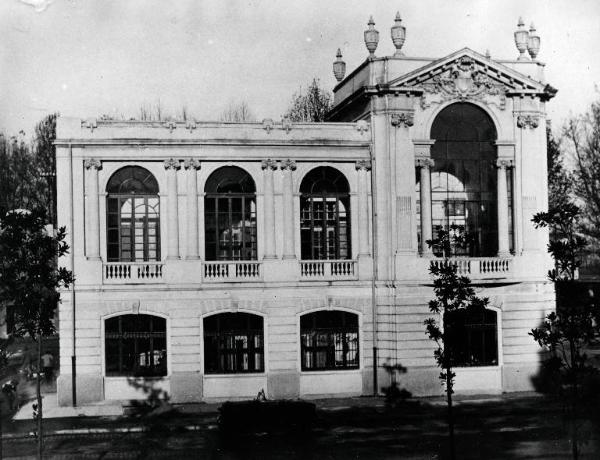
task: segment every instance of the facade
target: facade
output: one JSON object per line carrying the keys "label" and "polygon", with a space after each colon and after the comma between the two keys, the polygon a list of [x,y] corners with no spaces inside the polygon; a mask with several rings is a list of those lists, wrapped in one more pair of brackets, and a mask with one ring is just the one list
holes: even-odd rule
{"label": "facade", "polygon": [[451,326],[458,346],[456,392],[491,393],[530,389],[538,367],[540,350],[528,334],[553,306],[553,289],[545,277],[551,262],[546,253],[547,233],[533,228],[531,216],[547,207],[545,104],[556,92],[544,81],[543,64],[536,60],[534,31],[528,36],[531,59],[525,56],[528,38],[515,35],[521,54],[518,60],[496,60],[466,48],[440,59],[405,57],[401,52],[404,31],[398,19],[392,33],[398,52],[390,57],[374,57],[377,42],[373,23],[364,36],[371,55],[346,77],[340,55],[335,65],[334,107],[325,123],[260,122],[250,123],[159,122],[58,119],[57,131],[58,220],[71,237],[71,253],[64,263],[76,273],[74,289],[64,293],[60,311],[60,351],[59,403],[71,405],[75,381],[77,402],[145,397],[150,390],[165,392],[175,402],[252,398],[263,388],[268,398],[287,398],[371,394],[390,383],[384,364],[402,364],[408,368],[401,384],[418,396],[443,392],[423,322],[430,315],[427,305],[433,294],[428,265],[441,262],[438,251],[425,242],[453,224],[472,237],[455,259],[460,271],[471,277],[481,295],[491,298],[489,309],[478,317],[456,316]]}

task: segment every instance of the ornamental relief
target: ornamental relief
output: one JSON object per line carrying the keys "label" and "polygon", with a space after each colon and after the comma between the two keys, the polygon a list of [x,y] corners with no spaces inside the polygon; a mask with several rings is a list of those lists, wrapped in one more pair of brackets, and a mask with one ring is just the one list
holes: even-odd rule
{"label": "ornamental relief", "polygon": [[451,100],[463,101],[474,100],[496,105],[503,111],[506,106],[506,87],[492,79],[487,75],[484,68],[477,66],[474,60],[467,56],[463,56],[451,65],[445,72],[417,85],[425,91],[421,97],[421,108],[426,109],[432,104],[439,104]]}

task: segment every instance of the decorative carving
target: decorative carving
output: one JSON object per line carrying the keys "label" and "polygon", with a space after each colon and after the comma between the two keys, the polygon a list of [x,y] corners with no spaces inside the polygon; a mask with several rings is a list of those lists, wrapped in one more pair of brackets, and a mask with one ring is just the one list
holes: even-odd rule
{"label": "decorative carving", "polygon": [[432,168],[434,165],[434,161],[432,158],[426,157],[418,157],[420,158],[415,158],[415,166],[421,168]]}
{"label": "decorative carving", "polygon": [[397,127],[403,124],[406,128],[407,127],[413,126],[414,122],[414,115],[413,111],[409,112],[391,113],[391,126]]}
{"label": "decorative carving", "polygon": [[406,28],[401,24],[402,22],[399,10],[396,15],[394,24],[391,28],[391,35],[392,41],[396,49],[394,56],[403,56],[401,49],[405,41],[406,33]]}
{"label": "decorative carving", "polygon": [[176,130],[176,123],[172,121],[168,121],[164,123],[165,128],[169,129],[169,132],[172,133],[175,128]]}
{"label": "decorative carving", "polygon": [[84,167],[89,170],[90,169],[99,170],[103,167],[102,166],[101,162],[97,159],[91,158],[89,159],[84,160]]}
{"label": "decorative carving", "polygon": [[286,117],[282,119],[282,129],[286,131],[286,133],[289,133],[291,131],[292,127],[292,123],[290,119]]}
{"label": "decorative carving", "polygon": [[197,127],[196,125],[196,121],[194,120],[187,120],[186,123],[186,129],[190,131],[190,133]]}
{"label": "decorative carving", "polygon": [[283,170],[288,170],[293,171],[297,168],[295,160],[288,159],[284,160],[280,163],[280,169]]}
{"label": "decorative carving", "polygon": [[186,160],[185,160],[183,164],[185,169],[190,170],[188,169],[193,169],[197,170],[201,168],[201,162],[198,160],[194,158],[190,158]]}
{"label": "decorative carving", "polygon": [[357,171],[364,170],[362,171],[367,171],[371,170],[372,164],[370,159],[363,159],[361,160],[357,160],[355,164],[355,167]]}
{"label": "decorative carving", "polygon": [[267,134],[270,134],[270,132],[273,128],[274,122],[273,124],[273,120],[269,118],[270,119],[263,119],[263,130],[264,128],[267,132]]}
{"label": "decorative carving", "polygon": [[179,160],[173,159],[175,158],[169,158],[171,159],[164,160],[164,168],[167,170],[176,170],[180,169],[181,166]]}
{"label": "decorative carving", "polygon": [[132,314],[138,315],[140,311],[140,300],[134,300],[131,304],[131,308]]}
{"label": "decorative carving", "polygon": [[[463,56],[452,64],[448,70],[440,75],[435,76],[430,80],[425,82],[420,85],[427,93],[440,95],[443,103],[444,101],[457,99],[463,101],[468,99],[475,100],[482,100],[486,96],[499,96],[500,100],[499,108],[504,111],[506,104],[506,88],[501,84],[497,83],[493,80],[484,72],[476,67],[475,62],[470,56]],[[421,108],[425,109],[431,105],[425,93],[421,97]]]}
{"label": "decorative carving", "polygon": [[517,116],[517,125],[519,128],[526,129],[524,128],[534,129],[539,126],[539,114],[522,114]]}
{"label": "decorative carving", "polygon": [[375,24],[372,15],[368,22],[368,29],[364,31],[364,39],[365,45],[371,57],[374,57],[374,53],[378,45],[379,39],[379,32],[374,28]]}
{"label": "decorative carving", "polygon": [[511,168],[513,167],[513,160],[504,158],[498,158],[496,161],[495,166],[502,169]]}
{"label": "decorative carving", "polygon": [[356,127],[357,131],[359,131],[361,135],[365,132],[369,130],[369,125],[367,121],[365,120],[360,120],[356,123]]}
{"label": "decorative carving", "polygon": [[277,168],[277,163],[275,160],[271,159],[264,159],[266,160],[262,160],[261,166],[263,170],[276,170]]}
{"label": "decorative carving", "polygon": [[97,129],[97,121],[95,118],[91,118],[81,122],[81,126],[84,128],[89,128],[92,133],[96,127]]}

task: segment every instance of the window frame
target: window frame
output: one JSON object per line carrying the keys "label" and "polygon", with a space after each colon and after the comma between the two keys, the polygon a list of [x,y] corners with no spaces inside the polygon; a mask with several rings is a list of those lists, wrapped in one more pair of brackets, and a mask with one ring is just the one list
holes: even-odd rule
{"label": "window frame", "polygon": [[[320,310],[299,314],[299,363],[301,372],[310,373],[356,371],[361,369],[361,322],[359,313],[338,309],[334,310]],[[341,319],[341,325],[326,327],[315,327],[320,315],[324,317],[329,314],[339,314]],[[307,356],[310,356],[310,360],[313,364],[319,361],[317,354],[322,352],[326,354],[326,365],[319,367],[314,364],[310,366],[307,362]],[[327,340],[327,345],[315,345],[314,341],[318,339],[317,333],[326,334]],[[342,334],[342,350],[336,350],[336,334]],[[336,356],[338,352],[342,352],[342,366],[336,366]],[[354,364],[348,364],[347,353],[355,353]],[[303,318],[310,319],[312,324],[310,327],[302,327]],[[310,346],[305,345],[305,336],[310,335],[313,342]],[[351,340],[355,340],[355,347],[343,348]],[[357,325],[348,325],[344,324],[351,318]],[[349,334],[355,334],[355,338],[347,339]]]}
{"label": "window frame", "polygon": [[[202,324],[202,365],[204,375],[211,376],[245,375],[256,374],[265,375],[266,369],[265,318],[259,314],[247,312],[220,311],[203,317]],[[232,317],[239,314],[239,320],[245,319],[246,329],[225,328],[221,331],[221,321]],[[248,344],[247,348],[237,348],[236,343],[232,346],[222,346],[221,338],[245,338]],[[217,330],[207,332],[207,321],[216,321]],[[213,360],[207,358],[209,352],[216,352],[215,367],[209,367],[209,364],[213,364]],[[249,323],[253,321],[260,321],[262,328],[251,328]],[[210,343],[209,337],[216,337],[216,346],[213,350],[208,348],[215,345]],[[232,368],[228,368],[227,356],[233,357]],[[243,369],[243,359],[247,358],[248,369]],[[254,343],[255,338],[259,338],[258,346]]]}
{"label": "window frame", "polygon": [[[160,315],[147,313],[133,314],[128,312],[124,312],[102,318],[102,357],[103,373],[106,378],[144,378],[159,379],[168,377],[170,374],[170,350],[169,341],[170,339],[168,318]],[[123,353],[123,339],[128,339],[141,340],[148,339],[151,341],[150,346],[150,360],[154,362],[154,353],[159,347],[153,347],[155,340],[164,340],[164,353],[163,357],[164,361],[163,368],[153,373],[141,372],[136,372],[134,369],[122,371],[124,354]],[[109,334],[123,335],[123,317],[145,317],[151,320],[151,328],[157,322],[164,322],[164,333],[157,331],[132,331],[124,334],[150,334],[150,337],[108,337]],[[118,347],[119,355],[119,363],[117,371],[109,371],[108,356],[109,351],[108,340],[120,340]],[[119,332],[107,332],[107,322],[119,319]],[[134,345],[134,350],[139,349],[137,345]],[[154,363],[153,368],[158,367]]]}

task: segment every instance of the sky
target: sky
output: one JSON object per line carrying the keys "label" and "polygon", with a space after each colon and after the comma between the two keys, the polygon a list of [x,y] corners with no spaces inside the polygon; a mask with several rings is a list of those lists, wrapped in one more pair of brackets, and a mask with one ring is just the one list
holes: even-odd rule
{"label": "sky", "polygon": [[0,132],[14,134],[23,129],[31,137],[35,123],[49,113],[86,118],[108,114],[113,116],[136,117],[142,105],[151,106],[158,104],[173,116],[184,107],[199,120],[216,120],[227,105],[246,100],[257,120],[272,118],[279,121],[294,92],[317,76],[324,88],[332,89],[336,82],[331,69],[338,46],[342,50],[348,73],[367,57],[362,35],[372,14],[381,37],[376,56],[392,55],[394,50],[389,31],[398,10],[408,31],[403,50],[407,56],[440,58],[466,46],[483,54],[489,49],[493,59],[513,59],[518,56],[513,36],[520,15],[528,25],[533,21],[542,40],[538,59],[546,64],[546,81],[560,91],[546,108],[555,129],[571,116],[583,113],[594,99],[600,98],[595,86],[600,84],[600,6],[599,0],[378,0],[251,0],[0,0]]}

